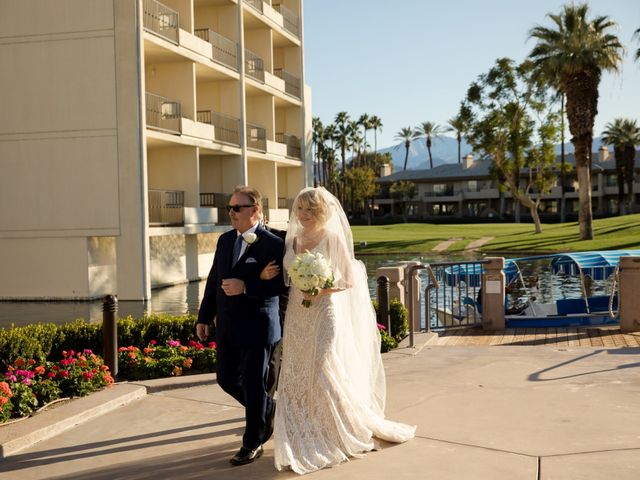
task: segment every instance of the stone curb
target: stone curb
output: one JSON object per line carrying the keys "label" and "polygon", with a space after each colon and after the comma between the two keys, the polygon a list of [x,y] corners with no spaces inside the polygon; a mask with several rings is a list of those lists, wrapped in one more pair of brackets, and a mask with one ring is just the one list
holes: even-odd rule
{"label": "stone curb", "polygon": [[0,460],[12,455],[19,451],[36,443],[59,434],[77,425],[109,412],[119,407],[145,396],[147,392],[144,386],[129,384],[117,384],[109,388],[93,393],[89,396],[75,399],[65,404],[40,412],[29,418],[0,427]]}

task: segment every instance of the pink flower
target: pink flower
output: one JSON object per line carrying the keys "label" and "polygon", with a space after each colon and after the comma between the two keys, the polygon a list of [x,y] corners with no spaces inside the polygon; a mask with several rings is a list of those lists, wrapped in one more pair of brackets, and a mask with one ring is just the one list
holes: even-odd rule
{"label": "pink flower", "polygon": [[377,326],[378,329],[381,330],[386,330],[386,327],[383,325],[378,323]]}
{"label": "pink flower", "polygon": [[84,354],[89,355],[93,354],[92,350],[90,349],[84,349],[83,352]]}
{"label": "pink flower", "polygon": [[11,374],[12,375],[7,375],[6,378],[8,380],[11,382],[17,382],[17,377],[15,375]]}
{"label": "pink flower", "polygon": [[208,347],[212,349],[216,349],[217,348],[217,344],[214,340],[214,342],[210,342],[208,345]]}
{"label": "pink flower", "polygon": [[168,340],[167,343],[168,346],[172,347],[176,347],[180,346],[180,342],[176,340]]}
{"label": "pink flower", "polygon": [[90,372],[83,372],[83,377],[87,380],[91,380],[89,379],[93,378],[94,374]]}
{"label": "pink flower", "polygon": [[153,340],[150,340],[149,344],[152,345],[156,345],[157,343],[157,341],[152,339]]}
{"label": "pink flower", "polygon": [[47,374],[48,378],[55,378],[56,374],[54,372],[50,372]]}

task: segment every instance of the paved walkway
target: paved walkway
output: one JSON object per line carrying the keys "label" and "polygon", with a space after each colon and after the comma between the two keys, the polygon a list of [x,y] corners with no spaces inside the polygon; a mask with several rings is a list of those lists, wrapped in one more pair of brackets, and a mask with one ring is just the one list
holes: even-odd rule
{"label": "paved walkway", "polygon": [[[401,348],[384,355],[388,387],[388,417],[418,425],[417,438],[402,445],[382,444],[380,450],[332,469],[320,471],[305,477],[311,479],[551,480],[637,480],[640,476],[640,348],[617,348],[513,346],[438,346],[434,334],[416,335],[417,349]],[[273,466],[273,441],[265,444],[265,456],[253,464],[234,468],[227,461],[239,446],[244,412],[214,384],[213,374],[131,384],[121,383],[110,389],[45,412],[23,422],[0,428],[0,443],[7,458],[0,461],[0,479],[9,479],[222,479],[280,479],[299,478],[291,472],[277,472]]]}

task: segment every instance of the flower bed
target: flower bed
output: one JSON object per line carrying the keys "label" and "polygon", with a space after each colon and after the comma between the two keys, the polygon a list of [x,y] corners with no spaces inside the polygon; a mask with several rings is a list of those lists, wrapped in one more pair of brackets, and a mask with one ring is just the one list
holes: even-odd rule
{"label": "flower bed", "polygon": [[177,340],[168,340],[165,345],[158,345],[157,341],[151,340],[148,346],[141,349],[135,346],[121,347],[118,354],[118,362],[119,374],[130,380],[140,380],[182,375],[187,370],[200,373],[215,371],[216,355],[216,345],[213,341],[206,346],[200,342],[190,340],[187,345],[183,345]]}
{"label": "flower bed", "polygon": [[0,422],[5,422],[12,418],[17,418],[29,416],[37,409],[60,398],[78,397],[87,395],[112,384],[114,380],[102,359],[90,350],[76,352],[72,350],[62,352],[62,359],[56,362],[47,361],[41,362],[31,359],[17,358],[0,378]]}

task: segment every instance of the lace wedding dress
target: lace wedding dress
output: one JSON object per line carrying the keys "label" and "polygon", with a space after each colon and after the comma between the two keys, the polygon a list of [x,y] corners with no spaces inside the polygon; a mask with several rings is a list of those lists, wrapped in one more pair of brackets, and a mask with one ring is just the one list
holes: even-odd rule
{"label": "lace wedding dress", "polygon": [[[392,442],[402,442],[414,437],[415,427],[386,420],[384,414],[385,381],[380,354],[380,341],[362,263],[355,260],[334,235],[327,235],[312,252],[321,252],[334,266],[337,286],[345,287],[344,291],[315,298],[309,308],[302,306],[303,293],[291,286],[284,328],[283,351],[276,405],[274,430],[275,452],[275,465],[278,470],[289,468],[301,474],[336,465],[350,457],[356,457],[374,448],[373,436]],[[284,260],[285,270],[296,256],[289,245]],[[354,316],[366,317],[364,331],[359,331],[354,321]]]}

